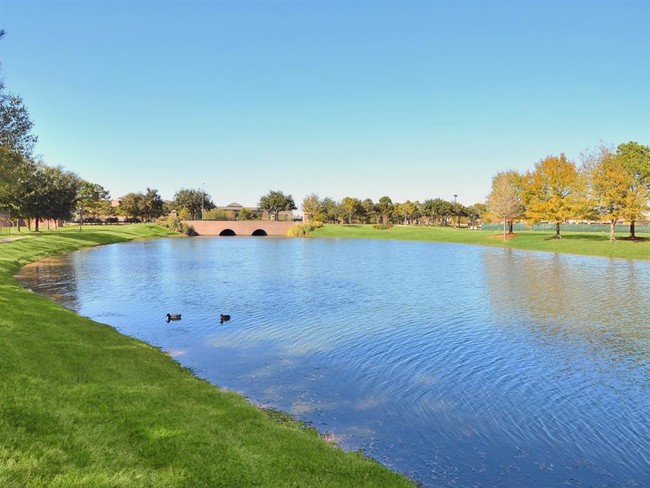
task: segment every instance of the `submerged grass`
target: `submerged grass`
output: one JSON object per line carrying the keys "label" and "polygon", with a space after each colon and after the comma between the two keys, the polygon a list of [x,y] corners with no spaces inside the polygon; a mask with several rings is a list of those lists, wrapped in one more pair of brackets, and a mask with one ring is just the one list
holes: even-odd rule
{"label": "submerged grass", "polygon": [[398,226],[387,229],[377,229],[370,225],[334,225],[329,224],[315,230],[309,235],[316,237],[359,238],[426,241],[483,245],[525,250],[630,259],[650,260],[650,234],[640,234],[638,240],[632,241],[624,239],[625,234],[621,234],[616,241],[609,241],[609,233],[595,233],[562,231],[562,239],[554,239],[554,234],[546,232],[523,231],[504,241],[499,232],[451,228],[450,227]]}
{"label": "submerged grass", "polygon": [[120,334],[112,328],[89,320],[21,287],[12,276],[26,263],[51,255],[85,247],[169,234],[165,228],[149,225],[57,230],[35,234],[26,232],[20,240],[0,243],[0,481],[0,487],[70,486],[127,487],[136,486],[224,486],[322,487],[331,486],[412,486],[410,481],[358,453],[347,453],[323,441],[317,433],[283,415],[253,407],[241,396],[221,390],[199,379],[158,349]]}

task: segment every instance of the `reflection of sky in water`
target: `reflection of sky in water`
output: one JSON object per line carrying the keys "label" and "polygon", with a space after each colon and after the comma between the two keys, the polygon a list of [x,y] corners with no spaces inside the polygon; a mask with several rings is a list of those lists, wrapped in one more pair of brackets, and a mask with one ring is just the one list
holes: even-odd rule
{"label": "reflection of sky in water", "polygon": [[[258,404],[286,410],[318,427],[348,449],[359,449],[431,486],[596,486],[650,483],[646,446],[650,433],[650,401],[648,391],[650,336],[646,320],[650,307],[650,263],[577,257],[429,243],[299,239],[198,238],[149,241],[104,247],[60,258],[61,266],[37,265],[22,273],[29,287],[44,290],[77,311],[158,346],[203,377],[226,388],[239,391]],[[181,322],[165,323],[167,313],[183,313]],[[231,313],[232,321],[220,326],[219,313]]]}

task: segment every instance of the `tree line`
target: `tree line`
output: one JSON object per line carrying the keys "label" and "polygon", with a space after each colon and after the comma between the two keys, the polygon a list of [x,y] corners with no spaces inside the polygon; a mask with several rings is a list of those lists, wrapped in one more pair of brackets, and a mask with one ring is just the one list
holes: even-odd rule
{"label": "tree line", "polygon": [[322,198],[313,193],[306,196],[303,200],[301,208],[307,219],[330,223],[365,224],[377,224],[388,225],[392,224],[459,225],[462,218],[469,226],[477,225],[482,215],[485,211],[485,205],[480,203],[469,206],[439,198],[428,199],[421,202],[417,201],[393,202],[389,196],[383,196],[376,202],[369,198],[362,200],[358,198],[348,196],[339,201],[326,197]]}
{"label": "tree line", "polygon": [[608,222],[610,226],[610,239],[615,240],[615,224],[625,221],[630,223],[630,238],[635,239],[635,223],[646,220],[650,197],[650,147],[631,141],[619,145],[615,148],[602,145],[582,155],[579,165],[564,156],[549,156],[536,163],[533,169],[525,173],[510,171],[499,172],[493,179],[491,191],[487,199],[488,218],[502,222],[504,235],[510,231],[515,221],[522,220],[532,224],[546,221],[555,225],[555,238],[561,238],[561,224],[571,221]]}
{"label": "tree line", "polygon": [[[474,227],[483,219],[503,222],[504,233],[511,232],[514,221],[524,220],[529,223],[548,222],[556,224],[556,237],[560,238],[560,225],[570,220],[605,221],[610,222],[610,236],[614,239],[615,225],[622,221],[630,222],[630,237],[635,239],[635,223],[646,219],[650,198],[650,147],[631,141],[615,147],[601,146],[582,156],[580,166],[562,155],[543,158],[529,172],[503,171],[495,176],[486,202],[467,206],[440,198],[417,201],[393,202],[389,196],[383,196],[377,201],[348,196],[339,201],[311,193],[303,199],[301,208],[307,219],[327,223],[457,225],[464,223]],[[32,154],[38,137],[32,133],[33,124],[22,99],[6,90],[4,82],[0,78],[0,211],[8,212],[17,224],[22,220],[33,221],[37,230],[40,221],[76,219],[79,223],[98,220],[117,221],[118,216],[134,221],[151,221],[176,210],[179,219],[225,219],[234,218],[215,206],[210,195],[199,189],[180,189],[171,201],[164,201],[156,189],[148,188],[143,192],[130,193],[120,198],[118,206],[113,206],[109,191],[99,184],[85,180],[60,166],[49,166]],[[277,220],[280,212],[297,210],[292,196],[273,190],[259,199],[259,209],[266,211]],[[260,217],[246,208],[233,217],[243,220]]]}

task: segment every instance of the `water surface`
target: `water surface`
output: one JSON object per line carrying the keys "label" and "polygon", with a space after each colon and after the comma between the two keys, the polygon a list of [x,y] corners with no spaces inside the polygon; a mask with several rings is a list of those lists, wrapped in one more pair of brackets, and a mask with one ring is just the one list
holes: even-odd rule
{"label": "water surface", "polygon": [[[428,486],[540,487],[557,486],[650,486],[650,329],[650,263],[525,252],[460,245],[390,241],[248,238],[193,238],[135,242],[85,250],[29,266],[19,276],[26,285],[95,320],[112,325],[122,332],[158,346],[214,384],[243,393],[256,403],[288,411],[334,437],[345,449],[359,449]],[[182,313],[182,321],[165,323],[166,313]],[[220,326],[219,313],[230,313],[233,320]]]}

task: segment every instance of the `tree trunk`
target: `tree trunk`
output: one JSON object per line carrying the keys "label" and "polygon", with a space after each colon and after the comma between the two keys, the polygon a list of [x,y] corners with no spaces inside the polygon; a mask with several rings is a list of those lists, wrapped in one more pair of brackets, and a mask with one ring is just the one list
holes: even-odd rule
{"label": "tree trunk", "polygon": [[512,220],[508,222],[509,229],[509,233],[512,234],[514,233],[513,226],[514,226],[514,222]]}
{"label": "tree trunk", "polygon": [[633,219],[630,223],[630,237],[631,239],[635,239],[636,238],[635,231],[635,222]]}
{"label": "tree trunk", "polygon": [[35,217],[35,232],[39,232],[39,219],[40,219],[39,217]]}
{"label": "tree trunk", "polygon": [[558,222],[556,222],[556,232],[555,239],[561,239],[560,230],[560,223]]}
{"label": "tree trunk", "polygon": [[610,223],[610,241],[614,241],[615,239],[615,220],[611,220]]}
{"label": "tree trunk", "polygon": [[504,218],[503,227],[503,235],[504,243],[506,240],[506,235],[507,237],[506,228],[506,221]]}

